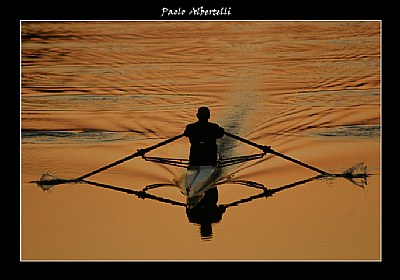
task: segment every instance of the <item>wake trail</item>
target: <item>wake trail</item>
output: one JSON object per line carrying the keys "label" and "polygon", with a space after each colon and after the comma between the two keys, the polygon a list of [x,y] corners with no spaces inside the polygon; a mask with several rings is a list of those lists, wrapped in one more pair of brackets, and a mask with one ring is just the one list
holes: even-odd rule
{"label": "wake trail", "polygon": [[[247,121],[251,115],[257,111],[260,98],[259,94],[255,93],[236,92],[231,95],[231,98],[228,103],[217,122],[227,132],[238,135],[246,134],[249,129]],[[228,158],[236,156],[239,156],[236,151],[238,146],[243,144],[232,138],[227,136],[225,136],[218,140],[218,151],[220,158]],[[220,179],[225,179],[234,175],[245,163],[222,168],[221,177]]]}

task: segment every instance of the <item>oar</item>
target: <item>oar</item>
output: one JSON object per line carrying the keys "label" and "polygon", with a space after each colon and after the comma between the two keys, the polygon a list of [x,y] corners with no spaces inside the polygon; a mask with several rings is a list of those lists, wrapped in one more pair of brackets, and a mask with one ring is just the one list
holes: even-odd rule
{"label": "oar", "polygon": [[41,176],[43,177],[37,181],[31,181],[31,183],[36,183],[40,186],[45,189],[49,188],[55,185],[63,184],[73,182],[73,183],[82,182],[84,179],[108,169],[122,163],[139,156],[143,156],[147,153],[157,148],[172,142],[184,136],[185,135],[181,134],[161,142],[157,144],[144,149],[140,149],[136,152],[128,156],[107,165],[102,167],[76,178],[70,179],[62,179],[49,175],[53,178],[49,179],[45,178],[45,176]]}
{"label": "oar", "polygon": [[161,142],[157,144],[144,149],[140,149],[136,152],[126,157],[95,170],[89,173],[82,175],[74,180],[79,181],[89,177],[110,168],[122,163],[139,156],[143,156],[147,153],[157,148],[165,145],[179,139],[185,135],[181,134]]}
{"label": "oar", "polygon": [[258,144],[230,133],[229,132],[225,132],[225,136],[226,135],[234,139],[238,140],[247,144],[258,148],[264,152],[265,153],[270,153],[295,163],[324,175],[329,175],[331,174],[322,170],[300,161],[283,154],[275,151],[268,146]]}

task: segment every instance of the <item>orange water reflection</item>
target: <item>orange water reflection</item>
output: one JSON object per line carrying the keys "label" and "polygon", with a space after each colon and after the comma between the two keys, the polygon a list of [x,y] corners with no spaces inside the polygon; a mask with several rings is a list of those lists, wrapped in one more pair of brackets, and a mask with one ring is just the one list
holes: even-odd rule
{"label": "orange water reflection", "polygon": [[[379,260],[381,255],[380,102],[380,22],[261,22],[22,22],[21,133],[22,168],[21,179],[21,258],[25,260],[361,260]],[[220,221],[212,224],[212,238],[202,239],[199,226],[189,222],[184,208],[178,205],[186,201],[177,188],[161,188],[150,191],[152,195],[178,202],[176,206],[153,199],[143,199],[106,188],[111,186],[139,192],[148,184],[169,183],[182,175],[182,169],[146,162],[138,157],[89,178],[103,187],[86,184],[63,184],[45,192],[31,183],[46,172],[62,178],[75,178],[182,132],[187,124],[194,121],[196,111],[199,105],[208,105],[212,112],[211,119],[230,132],[264,145],[328,172],[339,173],[363,161],[371,175],[363,189],[342,177],[329,180],[313,180],[264,197],[260,189],[228,184],[219,186],[218,205],[228,206]],[[257,182],[272,190],[316,176],[315,172],[275,156],[269,155],[257,164],[227,169],[237,179]],[[154,156],[188,158],[189,141],[184,138],[150,153]],[[235,156],[258,151],[253,147],[221,138],[222,156]],[[249,202],[242,199],[256,197]]]}

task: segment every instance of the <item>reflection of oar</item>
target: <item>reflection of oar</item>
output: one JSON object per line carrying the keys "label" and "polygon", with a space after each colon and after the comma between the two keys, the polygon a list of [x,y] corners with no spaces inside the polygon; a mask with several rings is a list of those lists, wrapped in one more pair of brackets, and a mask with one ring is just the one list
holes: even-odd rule
{"label": "reflection of oar", "polygon": [[[70,183],[75,183],[78,181],[75,179],[63,179],[57,178],[48,174],[44,174],[41,179],[28,182],[31,183],[35,183],[43,189],[47,189],[52,186],[61,184]],[[53,179],[43,179],[47,176],[46,175],[53,177],[55,178]]]}
{"label": "reflection of oar", "polygon": [[265,189],[262,193],[245,198],[226,204],[220,205],[226,208],[230,207],[237,206],[240,204],[247,203],[259,198],[265,197],[267,198],[278,192],[291,188],[302,185],[315,180],[322,178],[324,175],[316,175],[318,176],[311,177],[307,179],[299,181],[289,184],[273,189]]}
{"label": "reflection of oar", "polygon": [[238,136],[227,132],[224,134],[234,139],[238,140],[247,144],[258,148],[264,152],[265,153],[270,153],[295,163],[324,175],[332,175],[322,170],[307,164],[295,159],[281,153],[277,152],[270,148],[270,146],[263,146]]}
{"label": "reflection of oar", "polygon": [[128,194],[132,194],[139,198],[144,199],[146,198],[173,205],[186,207],[186,204],[169,199],[161,197],[156,196],[145,192],[146,191],[137,191],[130,189],[119,187],[101,183],[85,180],[80,181],[88,184],[99,187],[127,193]]}

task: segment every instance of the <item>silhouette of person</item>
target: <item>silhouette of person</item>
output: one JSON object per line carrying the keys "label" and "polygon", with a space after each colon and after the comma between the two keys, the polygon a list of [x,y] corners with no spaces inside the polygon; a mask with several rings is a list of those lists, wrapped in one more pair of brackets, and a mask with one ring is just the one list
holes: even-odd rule
{"label": "silhouette of person", "polygon": [[218,156],[218,150],[216,140],[220,138],[224,135],[224,129],[217,124],[209,122],[210,115],[210,111],[208,107],[203,106],[198,108],[197,116],[198,120],[197,122],[187,125],[185,130],[184,135],[189,138],[191,145],[190,149],[189,162],[190,166],[196,166],[200,165],[207,166],[214,166],[217,164]]}
{"label": "silhouette of person", "polygon": [[189,222],[197,224],[200,226],[200,234],[202,239],[210,239],[212,236],[212,224],[220,222],[222,218],[223,213],[225,213],[226,207],[219,205],[217,205],[218,199],[218,190],[216,186],[214,188],[207,190],[204,197],[196,206],[191,209],[186,208],[187,219],[188,217]]}

